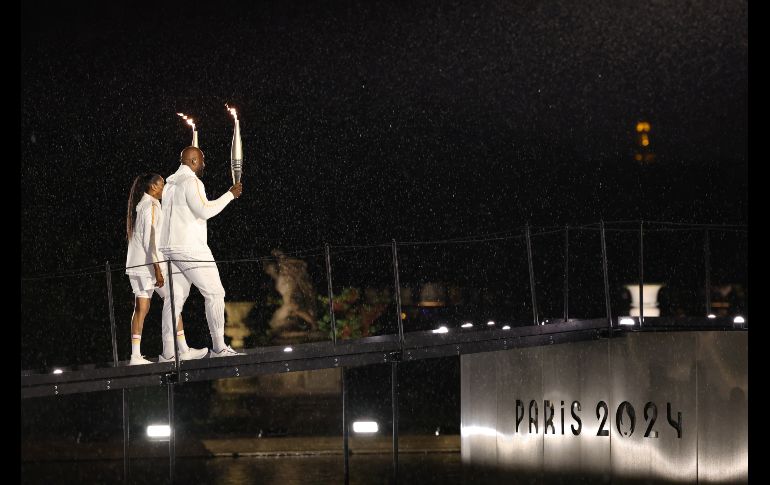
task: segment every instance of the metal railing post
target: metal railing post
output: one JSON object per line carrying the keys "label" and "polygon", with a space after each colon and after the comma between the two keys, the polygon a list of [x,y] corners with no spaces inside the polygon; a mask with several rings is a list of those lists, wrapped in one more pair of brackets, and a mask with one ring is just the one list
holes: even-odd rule
{"label": "metal railing post", "polygon": [[602,256],[603,278],[604,282],[605,304],[606,316],[609,328],[612,328],[611,309],[611,305],[609,289],[608,272],[608,266],[606,246],[605,227],[603,219],[600,222],[600,233]]}
{"label": "metal railing post", "polygon": [[396,304],[397,322],[398,327],[400,348],[403,349],[404,341],[403,323],[401,303],[399,271],[398,264],[398,259],[397,244],[394,238],[392,241],[392,250],[394,274],[394,279]]}
{"label": "metal railing post", "polygon": [[128,390],[124,388],[122,390],[122,400],[123,410],[122,414],[123,424],[123,477],[124,483],[129,483],[129,470],[130,460],[129,455],[130,435],[129,431],[130,419],[129,413]]}
{"label": "metal railing post", "polygon": [[393,474],[393,483],[398,484],[398,456],[399,452],[398,441],[399,436],[398,431],[399,412],[398,405],[398,362],[396,361],[391,362],[391,387],[392,399],[392,452]]}
{"label": "metal railing post", "polygon": [[348,408],[348,402],[346,376],[346,370],[344,366],[342,368],[342,409],[343,431],[343,442],[344,464],[344,484],[349,485],[349,428],[347,416]]}
{"label": "metal railing post", "polygon": [[710,271],[710,239],[709,230],[706,228],[704,236],[704,248],[705,270],[705,294],[706,316],[710,315],[712,310],[711,305],[711,294]]}
{"label": "metal railing post", "polygon": [[532,306],[534,325],[538,325],[539,323],[537,303],[536,294],[534,274],[532,256],[531,241],[530,228],[528,222],[525,229],[528,264]]}
{"label": "metal railing post", "polygon": [[337,340],[336,331],[336,319],[334,311],[333,298],[334,298],[332,282],[332,278],[330,256],[330,247],[327,242],[325,245],[325,257],[327,276],[327,281],[329,304],[330,320],[332,328],[333,339],[333,343],[336,347]]}
{"label": "metal railing post", "polygon": [[177,338],[177,334],[178,318],[175,310],[174,289],[173,282],[172,263],[170,259],[167,261],[167,265],[169,284],[169,291],[172,332],[174,349],[175,365],[177,376],[177,382],[181,382],[181,372],[179,360],[179,352]]}
{"label": "metal railing post", "polygon": [[639,318],[640,328],[644,323],[644,299],[643,294],[644,272],[644,266],[643,253],[644,249],[643,244],[643,220],[640,221],[639,242],[640,246],[639,247],[639,299],[640,305],[639,312]]}
{"label": "metal railing post", "polygon": [[170,483],[173,485],[175,482],[175,428],[174,405],[174,391],[173,374],[167,375],[168,380],[167,384],[168,402],[169,428],[170,428],[169,443],[169,473]]}
{"label": "metal railing post", "polygon": [[111,274],[109,260],[105,264],[106,278],[108,297],[109,316],[110,320],[111,336],[113,359],[113,364],[116,368],[118,364],[118,358],[116,336],[116,327],[114,311],[114,306]]}
{"label": "metal railing post", "polygon": [[568,315],[569,313],[569,229],[568,225],[565,225],[564,232],[565,239],[564,240],[565,244],[564,249],[564,285],[563,294],[564,298],[563,311],[563,318],[566,323],[569,319]]}

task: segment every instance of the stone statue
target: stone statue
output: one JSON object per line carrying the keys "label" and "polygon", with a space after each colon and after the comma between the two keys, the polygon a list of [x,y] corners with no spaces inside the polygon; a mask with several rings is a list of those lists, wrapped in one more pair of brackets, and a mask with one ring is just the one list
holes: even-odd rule
{"label": "stone statue", "polygon": [[273,315],[269,324],[273,335],[291,336],[299,332],[307,331],[307,329],[318,330],[316,318],[316,293],[307,271],[307,264],[302,260],[286,256],[282,251],[276,249],[271,252],[276,261],[267,261],[263,263],[264,271],[274,279],[276,289],[282,298],[282,305]]}

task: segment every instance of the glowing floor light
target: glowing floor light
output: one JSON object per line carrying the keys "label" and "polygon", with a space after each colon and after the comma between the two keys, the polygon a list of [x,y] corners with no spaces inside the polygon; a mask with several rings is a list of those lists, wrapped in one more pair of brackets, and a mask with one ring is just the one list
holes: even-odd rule
{"label": "glowing floor light", "polygon": [[442,326],[438,328],[433,330],[432,329],[432,333],[442,334],[444,333],[448,333],[449,330],[448,329],[446,326]]}
{"label": "glowing floor light", "polygon": [[461,325],[462,328],[469,328],[473,327],[473,323],[469,322],[466,322]]}
{"label": "glowing floor light", "polygon": [[293,351],[292,347],[288,346],[283,349],[284,352],[291,352]]}
{"label": "glowing floor light", "polygon": [[619,324],[622,325],[633,325],[635,324],[635,320],[633,318],[625,317],[623,318],[621,318]]}
{"label": "glowing floor light", "polygon": [[166,438],[170,436],[170,425],[147,425],[147,436],[151,438]]}
{"label": "glowing floor light", "polygon": [[63,372],[63,370],[61,369],[54,369],[53,374],[62,374]]}
{"label": "glowing floor light", "polygon": [[745,319],[741,316],[740,315],[735,317],[734,316],[733,323],[740,324],[745,323]]}
{"label": "glowing floor light", "polygon": [[508,325],[506,325],[501,328],[504,330],[510,330],[511,327]]}
{"label": "glowing floor light", "polygon": [[353,424],[353,431],[356,433],[374,433],[378,432],[378,423],[373,421],[355,421]]}
{"label": "glowing floor light", "polygon": [[715,319],[716,317],[716,315],[712,313],[713,314],[709,314],[708,313],[707,318],[711,319]]}
{"label": "glowing floor light", "polygon": [[487,322],[487,325],[490,326],[494,326],[495,324],[495,322],[490,320],[490,321]]}

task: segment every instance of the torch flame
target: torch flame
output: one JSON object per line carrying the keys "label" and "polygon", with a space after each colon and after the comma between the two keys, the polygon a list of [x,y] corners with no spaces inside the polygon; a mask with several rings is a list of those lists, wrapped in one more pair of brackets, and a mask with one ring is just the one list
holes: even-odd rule
{"label": "torch flame", "polygon": [[239,122],[237,115],[236,109],[231,107],[226,103],[226,108],[234,118],[234,128],[231,149],[231,166],[233,178],[233,183],[236,184],[240,182],[243,156],[242,146]]}
{"label": "torch flame", "polygon": [[193,130],[195,130],[195,127],[194,120],[186,115],[182,113],[176,113],[177,115],[181,117],[191,126],[192,126]]}
{"label": "torch flame", "polygon": [[236,110],[235,108],[230,108],[226,102],[226,108],[232,115],[237,122],[237,118],[238,120]]}

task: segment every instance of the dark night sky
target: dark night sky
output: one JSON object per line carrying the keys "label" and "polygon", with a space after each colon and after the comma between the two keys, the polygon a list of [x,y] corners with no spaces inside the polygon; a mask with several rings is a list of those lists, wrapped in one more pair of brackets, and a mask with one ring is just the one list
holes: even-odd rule
{"label": "dark night sky", "polygon": [[[21,93],[21,174],[22,196],[22,275],[30,275],[110,262],[123,265],[125,203],[130,182],[141,170],[172,174],[191,133],[174,113],[182,111],[195,117],[208,164],[204,178],[210,198],[229,188],[229,148],[233,125],[224,108],[225,101],[239,109],[244,147],[244,196],[208,224],[210,243],[217,258],[263,255],[276,245],[292,250],[328,242],[340,244],[440,238],[506,229],[529,223],[543,225],[623,219],[745,223],[747,219],[747,1],[585,2],[306,2],[162,3],[141,7],[129,2],[24,2],[22,6]],[[635,123],[648,119],[657,164],[641,168],[633,161]]]}
{"label": "dark night sky", "polygon": [[[22,274],[29,275],[125,259],[124,208],[130,182],[141,170],[172,174],[191,133],[174,113],[182,111],[196,118],[208,164],[204,178],[210,198],[228,189],[231,121],[224,108],[225,101],[239,108],[244,144],[244,196],[209,224],[211,245],[217,258],[264,255],[274,246],[295,249],[331,242],[340,244],[440,238],[519,227],[527,221],[540,225],[634,219],[705,222],[745,222],[747,217],[747,162],[748,46],[747,3],[730,1],[574,2],[351,2],[281,2],[162,3],[141,8],[130,2],[24,2],[22,7],[21,94],[21,172],[22,194]],[[641,168],[633,161],[635,123],[648,119],[657,164]]]}

